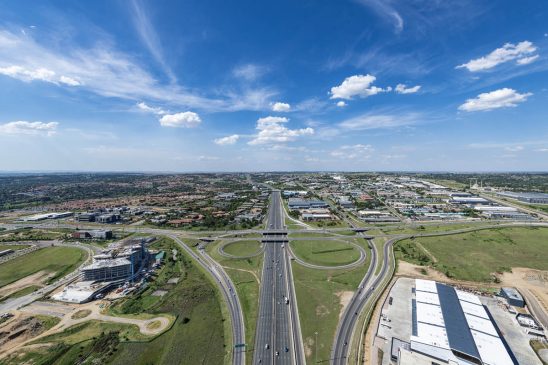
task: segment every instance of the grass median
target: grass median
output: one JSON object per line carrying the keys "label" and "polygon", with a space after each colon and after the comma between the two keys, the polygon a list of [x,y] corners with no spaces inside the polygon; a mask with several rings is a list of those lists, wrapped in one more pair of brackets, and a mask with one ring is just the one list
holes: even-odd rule
{"label": "grass median", "polygon": [[355,262],[360,258],[360,251],[347,242],[336,240],[295,240],[290,242],[292,250],[299,258],[308,263],[321,266],[337,266],[346,265]]}

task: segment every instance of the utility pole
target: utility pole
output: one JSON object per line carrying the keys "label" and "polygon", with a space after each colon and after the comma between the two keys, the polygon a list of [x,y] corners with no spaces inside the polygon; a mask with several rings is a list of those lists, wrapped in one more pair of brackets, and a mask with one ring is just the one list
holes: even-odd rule
{"label": "utility pole", "polygon": [[317,336],[318,338],[318,333],[316,330],[315,335],[315,363],[318,363],[317,355],[318,343]]}

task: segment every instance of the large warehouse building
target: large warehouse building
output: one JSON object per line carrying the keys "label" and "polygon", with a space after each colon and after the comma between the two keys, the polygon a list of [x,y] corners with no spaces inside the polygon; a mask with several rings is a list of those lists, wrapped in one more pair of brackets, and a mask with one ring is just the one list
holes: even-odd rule
{"label": "large warehouse building", "polygon": [[548,194],[544,193],[530,192],[515,192],[503,191],[503,192],[496,193],[501,196],[512,198],[524,202],[534,204],[548,204]]}
{"label": "large warehouse building", "polygon": [[429,364],[480,365],[515,365],[517,362],[492,321],[490,315],[477,296],[434,281],[416,279],[415,284],[415,296],[412,300],[412,334],[409,343],[394,340],[392,351],[397,357],[398,364],[403,365]]}

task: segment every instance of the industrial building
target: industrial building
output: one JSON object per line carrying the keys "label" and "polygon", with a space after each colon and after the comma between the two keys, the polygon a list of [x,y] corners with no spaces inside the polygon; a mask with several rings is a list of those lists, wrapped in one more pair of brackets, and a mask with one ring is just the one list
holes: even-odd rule
{"label": "industrial building", "polygon": [[68,211],[66,212],[57,213],[53,212],[49,213],[37,214],[34,215],[21,218],[22,221],[39,221],[49,219],[56,219],[65,218],[73,215],[73,213]]}
{"label": "industrial building", "polygon": [[111,239],[113,238],[113,234],[111,230],[77,230],[79,231],[75,231],[71,234],[72,238],[81,239]]}
{"label": "industrial building", "polygon": [[516,208],[504,206],[477,206],[473,208],[478,211],[485,217],[491,219],[505,219],[526,220],[530,220],[534,218],[530,215],[519,211]]}
{"label": "industrial building", "polygon": [[75,217],[77,221],[82,222],[94,222],[97,215],[96,213],[80,213]]}
{"label": "industrial building", "polygon": [[484,204],[488,204],[489,202],[487,199],[475,196],[467,197],[453,196],[449,201],[450,203],[457,204],[465,204],[469,205]]}
{"label": "industrial building", "polygon": [[329,205],[325,202],[321,200],[308,200],[296,198],[289,198],[288,201],[288,206],[290,210],[306,209],[317,208],[327,208]]}
{"label": "industrial building", "polygon": [[431,364],[478,365],[516,365],[517,361],[500,333],[487,309],[482,304],[477,296],[434,281],[415,279],[414,296],[411,300],[412,329],[409,342],[400,340],[392,341],[392,359],[401,365]]}
{"label": "industrial building", "polygon": [[548,194],[544,193],[532,192],[514,192],[504,191],[502,192],[498,192],[497,194],[504,197],[507,197],[531,204],[548,204]]}
{"label": "industrial building", "polygon": [[509,305],[515,306],[518,307],[523,307],[525,306],[525,302],[523,298],[519,292],[514,288],[507,287],[503,287],[500,291],[500,295],[506,299]]}

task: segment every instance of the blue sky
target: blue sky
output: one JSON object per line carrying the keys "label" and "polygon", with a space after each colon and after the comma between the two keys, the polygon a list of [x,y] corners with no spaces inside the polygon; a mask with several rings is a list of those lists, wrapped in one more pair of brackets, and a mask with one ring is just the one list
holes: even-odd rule
{"label": "blue sky", "polygon": [[398,170],[445,171],[547,171],[548,165],[548,3],[544,1],[429,0],[189,1],[133,1],[0,1],[0,170],[147,171]]}

